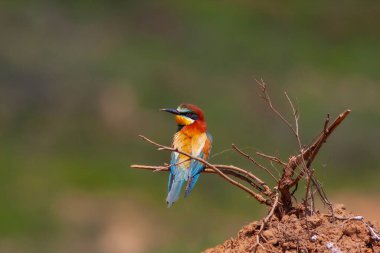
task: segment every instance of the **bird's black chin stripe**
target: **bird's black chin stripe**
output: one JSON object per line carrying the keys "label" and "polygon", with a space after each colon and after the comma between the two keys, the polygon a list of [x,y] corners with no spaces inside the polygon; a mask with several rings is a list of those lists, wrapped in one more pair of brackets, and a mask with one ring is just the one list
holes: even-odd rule
{"label": "bird's black chin stripe", "polygon": [[181,130],[184,126],[185,125],[178,125],[177,132]]}

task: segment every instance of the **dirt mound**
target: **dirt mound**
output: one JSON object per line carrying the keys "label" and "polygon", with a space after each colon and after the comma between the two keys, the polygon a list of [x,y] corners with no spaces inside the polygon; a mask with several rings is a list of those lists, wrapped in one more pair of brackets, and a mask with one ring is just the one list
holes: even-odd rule
{"label": "dirt mound", "polygon": [[334,253],[353,252],[380,252],[379,234],[377,232],[379,228],[379,224],[365,221],[362,216],[356,216],[345,210],[344,205],[337,205],[334,209],[335,220],[331,215],[317,213],[311,216],[305,217],[300,217],[299,213],[303,213],[296,210],[293,214],[285,215],[281,220],[273,216],[267,223],[260,235],[260,245],[256,244],[262,221],[255,221],[244,227],[239,232],[237,238],[228,240],[214,248],[207,249],[204,253],[235,252],[320,252],[330,252]]}

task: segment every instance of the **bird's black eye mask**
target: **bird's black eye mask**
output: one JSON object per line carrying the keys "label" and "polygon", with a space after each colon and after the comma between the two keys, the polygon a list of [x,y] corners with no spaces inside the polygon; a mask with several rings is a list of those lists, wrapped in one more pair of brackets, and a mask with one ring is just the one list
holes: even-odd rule
{"label": "bird's black eye mask", "polygon": [[189,111],[188,112],[184,112],[179,115],[181,115],[192,119],[195,120],[199,119],[199,117],[196,113]]}

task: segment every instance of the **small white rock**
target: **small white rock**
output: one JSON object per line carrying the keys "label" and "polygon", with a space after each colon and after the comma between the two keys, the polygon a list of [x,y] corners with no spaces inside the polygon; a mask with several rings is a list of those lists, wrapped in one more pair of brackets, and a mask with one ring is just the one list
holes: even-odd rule
{"label": "small white rock", "polygon": [[313,242],[315,242],[317,240],[318,236],[316,234],[312,236],[311,236],[310,240]]}
{"label": "small white rock", "polygon": [[328,242],[326,245],[327,250],[328,249],[332,249],[334,245],[333,244],[332,242]]}
{"label": "small white rock", "polygon": [[342,252],[339,248],[335,247],[333,243],[331,242],[329,242],[326,244],[326,248],[331,250],[332,253],[342,253]]}

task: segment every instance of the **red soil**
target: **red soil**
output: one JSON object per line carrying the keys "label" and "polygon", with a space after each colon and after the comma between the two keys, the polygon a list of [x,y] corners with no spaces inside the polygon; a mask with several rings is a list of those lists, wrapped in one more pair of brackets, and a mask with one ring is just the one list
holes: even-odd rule
{"label": "red soil", "polygon": [[[329,215],[317,213],[311,216],[305,217],[300,217],[297,213],[286,215],[280,220],[273,216],[266,225],[262,231],[260,238],[260,245],[257,245],[257,235],[261,227],[262,221],[255,221],[243,227],[239,232],[236,238],[227,240],[222,244],[206,250],[205,253],[214,253],[227,252],[231,253],[238,252],[306,252],[330,252],[334,253],[347,252],[380,252],[380,242],[375,238],[380,227],[378,223],[370,222],[362,219],[362,217],[353,215],[351,212],[346,211],[344,205],[337,205],[335,208],[335,220]],[[370,234],[372,228],[376,234]]]}

